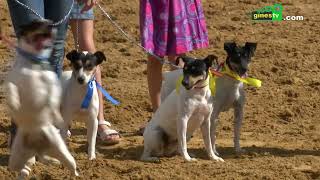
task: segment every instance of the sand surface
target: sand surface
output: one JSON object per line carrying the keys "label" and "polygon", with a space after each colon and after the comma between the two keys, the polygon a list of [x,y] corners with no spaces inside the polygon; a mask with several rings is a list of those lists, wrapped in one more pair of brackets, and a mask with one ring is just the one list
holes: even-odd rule
{"label": "sand surface", "polygon": [[[116,30],[102,15],[101,11],[96,8],[95,37],[97,49],[103,51],[107,54],[108,60],[103,66],[103,71],[102,75],[104,86],[113,96],[121,101],[121,105],[116,107],[105,101],[105,116],[122,135],[122,140],[120,144],[113,146],[107,146],[98,140],[97,149],[97,159],[93,161],[88,161],[86,153],[86,130],[83,122],[73,122],[72,137],[68,147],[76,159],[81,175],[78,179],[320,179],[320,98],[319,94],[320,86],[320,44],[320,2],[316,0],[288,0],[283,2],[284,8],[283,15],[304,15],[305,21],[286,21],[271,23],[252,23],[248,14],[252,11],[273,4],[272,0],[203,0],[210,40],[210,48],[190,53],[193,56],[204,57],[211,53],[216,54],[221,62],[225,59],[226,55],[223,49],[223,43],[228,40],[235,40],[240,43],[248,41],[258,42],[258,47],[250,68],[250,75],[263,80],[263,86],[259,89],[247,87],[247,98],[241,138],[242,146],[249,152],[241,156],[235,156],[233,149],[233,112],[221,113],[218,131],[218,150],[226,162],[219,163],[208,160],[200,133],[196,133],[195,137],[188,143],[188,150],[198,158],[198,162],[188,163],[184,162],[180,156],[161,159],[161,163],[155,164],[138,161],[143,149],[143,137],[135,135],[137,128],[151,117],[150,107],[146,79],[146,59],[141,50],[128,42]],[[139,41],[139,0],[109,0],[100,2],[112,15],[112,17],[131,35]],[[0,99],[0,177],[7,179],[13,179],[17,175],[7,170],[7,166],[9,154],[7,147],[8,128],[11,121],[5,107],[5,94],[1,88]],[[37,164],[33,168],[31,176],[37,179],[65,179],[69,177],[69,172],[61,166]],[[5,34],[14,41],[14,35],[10,20],[6,2],[0,0],[1,23]],[[0,59],[2,75],[10,70],[9,66],[15,51],[9,50],[1,41],[0,48]],[[66,51],[73,50],[73,40],[69,31]],[[1,76],[1,84],[4,78]]]}

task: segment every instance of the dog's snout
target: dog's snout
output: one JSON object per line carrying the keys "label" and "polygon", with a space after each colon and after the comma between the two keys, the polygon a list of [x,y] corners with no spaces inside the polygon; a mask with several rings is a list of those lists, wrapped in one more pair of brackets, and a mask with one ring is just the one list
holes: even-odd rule
{"label": "dog's snout", "polygon": [[187,80],[183,80],[182,83],[183,86],[188,86],[188,84],[189,84]]}
{"label": "dog's snout", "polygon": [[77,79],[80,84],[83,84],[85,79],[85,78],[81,76],[82,77],[78,77]]}

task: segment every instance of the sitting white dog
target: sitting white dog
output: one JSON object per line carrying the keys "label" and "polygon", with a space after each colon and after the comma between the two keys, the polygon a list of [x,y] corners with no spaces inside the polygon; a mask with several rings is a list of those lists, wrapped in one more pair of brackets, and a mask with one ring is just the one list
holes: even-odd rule
{"label": "sitting white dog", "polygon": [[[173,155],[178,150],[186,161],[192,161],[196,159],[190,157],[187,151],[187,142],[195,131],[200,127],[208,155],[211,159],[218,161],[222,161],[222,159],[216,156],[212,148],[210,137],[210,115],[211,117],[213,99],[209,87],[209,69],[216,58],[213,54],[202,60],[198,60],[186,57],[181,57],[185,64],[184,66],[182,84],[184,88],[181,88],[172,91],[165,99],[155,113],[151,120],[147,125],[143,135],[144,137],[144,150],[140,160],[147,161],[159,161],[158,157],[166,155],[167,156]],[[178,72],[173,71],[173,78]],[[166,95],[161,96],[165,97]]]}
{"label": "sitting white dog", "polygon": [[[107,59],[102,52],[98,51],[93,54],[86,52],[77,52],[75,49],[66,55],[67,59],[70,60],[72,67],[72,71],[67,71],[63,72],[61,80],[62,80],[63,92],[61,108],[61,112],[64,120],[65,121],[63,130],[62,131],[63,137],[66,138],[68,129],[71,124],[72,120],[77,119],[84,120],[86,123],[87,131],[88,151],[89,159],[92,160],[96,158],[95,152],[96,138],[97,134],[98,122],[97,118],[99,107],[99,102],[97,90],[97,85],[94,79],[96,67],[100,64]],[[89,89],[91,89],[91,93],[87,94]]]}
{"label": "sitting white dog", "polygon": [[49,21],[35,21],[22,27],[21,36],[18,42],[17,53],[13,69],[9,73],[5,84],[7,89],[7,101],[11,115],[18,128],[16,136],[14,139],[9,160],[9,167],[11,170],[20,171],[20,177],[28,176],[31,170],[30,167],[34,162],[35,155],[42,157],[46,155],[50,156],[59,160],[71,171],[72,175],[78,175],[76,168],[76,163],[64,142],[56,127],[62,127],[63,121],[60,112],[61,86],[56,74],[51,70],[48,60],[51,54],[55,31],[50,25]]}

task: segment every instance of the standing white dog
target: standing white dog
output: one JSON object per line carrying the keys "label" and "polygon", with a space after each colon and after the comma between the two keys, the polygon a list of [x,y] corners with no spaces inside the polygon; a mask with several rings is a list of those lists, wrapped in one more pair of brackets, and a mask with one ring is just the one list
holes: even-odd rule
{"label": "standing white dog", "polygon": [[31,170],[29,166],[33,165],[35,155],[40,157],[47,155],[55,158],[62,162],[71,171],[72,175],[78,175],[76,168],[76,163],[66,146],[56,127],[62,127],[63,121],[60,112],[61,86],[56,74],[50,70],[50,66],[48,59],[51,54],[53,41],[55,32],[50,25],[48,21],[36,21],[22,27],[21,37],[18,42],[16,60],[12,70],[9,73],[5,84],[7,89],[7,101],[11,115],[18,128],[16,136],[14,139],[9,160],[9,169],[21,172],[20,177],[28,176]]}
{"label": "standing white dog", "polygon": [[243,117],[243,110],[245,103],[245,96],[244,83],[258,87],[262,86],[261,85],[260,81],[247,77],[247,73],[251,59],[256,49],[257,44],[248,42],[243,46],[237,46],[235,42],[225,42],[224,47],[227,53],[227,57],[226,61],[220,70],[223,74],[225,75],[221,77],[216,79],[216,89],[215,100],[213,106],[214,108],[211,117],[211,128],[210,130],[212,143],[214,152],[218,155],[215,145],[216,135],[216,129],[218,117],[220,112],[226,111],[233,107],[234,111],[234,146],[236,153],[241,153],[245,151],[240,148],[240,134]]}
{"label": "standing white dog", "polygon": [[[210,138],[210,117],[212,110],[213,97],[212,98],[209,86],[209,69],[216,58],[213,54],[202,60],[196,60],[192,58],[182,57],[184,62],[183,77],[182,82],[183,88],[179,88],[179,93],[177,90],[173,90],[168,97],[166,97],[150,121],[147,125],[143,135],[144,137],[144,150],[140,160],[147,161],[158,161],[158,156],[173,155],[178,150],[186,161],[192,161],[196,159],[190,157],[187,151],[187,142],[191,137],[195,130],[201,127],[201,130],[208,155],[211,159],[219,161],[223,159],[217,157],[213,151]],[[171,72],[176,74],[176,72]]]}
{"label": "standing white dog", "polygon": [[[77,118],[86,122],[87,131],[88,151],[89,159],[91,160],[96,158],[95,152],[96,138],[97,134],[98,122],[97,118],[99,107],[99,102],[97,90],[97,86],[94,80],[96,66],[100,64],[107,59],[102,52],[98,51],[93,54],[86,52],[77,52],[75,49],[66,55],[67,59],[70,60],[72,67],[73,71],[67,71],[63,72],[62,77],[63,94],[62,98],[61,111],[64,121],[65,121],[63,131],[63,137],[66,138],[68,129],[71,124],[72,120]],[[88,95],[88,90],[91,89],[90,95]]]}

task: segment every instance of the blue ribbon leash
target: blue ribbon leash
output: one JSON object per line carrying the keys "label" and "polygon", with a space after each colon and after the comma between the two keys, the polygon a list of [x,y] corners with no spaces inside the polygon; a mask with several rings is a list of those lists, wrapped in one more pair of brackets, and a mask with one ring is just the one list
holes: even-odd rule
{"label": "blue ribbon leash", "polygon": [[99,89],[107,100],[109,100],[112,104],[116,105],[120,104],[120,102],[116,100],[94,79],[93,79],[89,81],[87,85],[87,91],[84,99],[81,105],[82,110],[83,109],[87,109],[89,107],[93,94],[94,88],[94,84],[96,85],[97,89]]}

